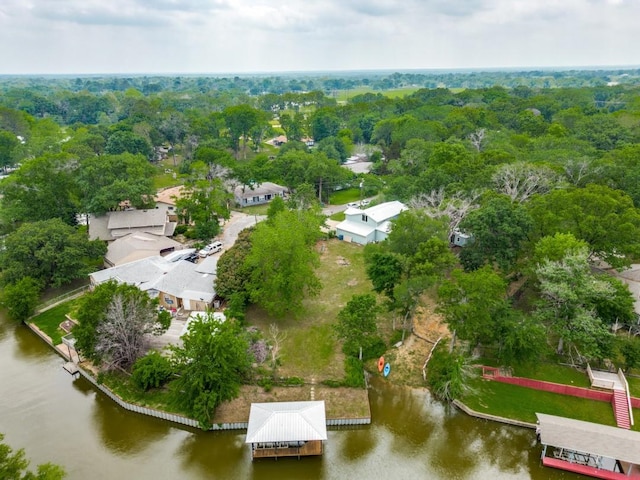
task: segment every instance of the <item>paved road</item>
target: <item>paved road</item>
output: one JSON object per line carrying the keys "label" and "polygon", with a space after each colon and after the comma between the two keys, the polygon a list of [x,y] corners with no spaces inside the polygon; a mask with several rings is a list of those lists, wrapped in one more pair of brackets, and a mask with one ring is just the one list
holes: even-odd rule
{"label": "paved road", "polygon": [[232,211],[230,219],[223,224],[223,232],[221,240],[223,243],[225,250],[233,246],[238,238],[240,231],[255,225],[259,222],[267,218],[263,215],[250,215],[240,212]]}

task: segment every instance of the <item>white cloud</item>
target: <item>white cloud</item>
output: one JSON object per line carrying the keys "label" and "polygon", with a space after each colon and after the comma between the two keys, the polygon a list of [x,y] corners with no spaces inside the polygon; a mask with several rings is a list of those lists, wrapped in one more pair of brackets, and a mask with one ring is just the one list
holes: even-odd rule
{"label": "white cloud", "polygon": [[0,73],[183,72],[233,72],[297,70],[446,68],[465,67],[596,65],[638,63],[635,49],[637,20],[640,16],[640,1],[625,0],[280,0],[175,0],[2,0],[0,7]]}

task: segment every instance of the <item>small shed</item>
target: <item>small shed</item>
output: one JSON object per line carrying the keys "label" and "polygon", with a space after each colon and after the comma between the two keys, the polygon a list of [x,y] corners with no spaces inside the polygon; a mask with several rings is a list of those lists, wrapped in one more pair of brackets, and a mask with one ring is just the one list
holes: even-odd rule
{"label": "small shed", "polygon": [[472,235],[462,232],[456,229],[452,234],[450,238],[450,243],[455,246],[463,247],[472,244],[474,239]]}
{"label": "small shed", "polygon": [[245,443],[251,445],[252,459],[261,458],[294,457],[317,455],[322,455],[324,443],[327,439],[325,406],[324,401],[300,401],[291,402],[252,403],[250,413]]}

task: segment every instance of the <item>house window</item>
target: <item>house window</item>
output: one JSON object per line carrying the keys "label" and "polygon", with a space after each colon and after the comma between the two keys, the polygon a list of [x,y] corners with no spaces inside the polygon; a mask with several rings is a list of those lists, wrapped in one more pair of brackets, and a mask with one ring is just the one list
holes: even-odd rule
{"label": "house window", "polygon": [[243,201],[244,204],[247,204],[247,198],[244,198]]}
{"label": "house window", "polygon": [[271,200],[272,196],[271,194],[267,194],[266,196],[265,194],[265,200]]}
{"label": "house window", "polygon": [[255,203],[259,202],[260,198],[259,196],[255,196],[252,198],[252,202]]}
{"label": "house window", "polygon": [[368,222],[368,216],[364,214],[362,216],[362,221],[364,222]]}

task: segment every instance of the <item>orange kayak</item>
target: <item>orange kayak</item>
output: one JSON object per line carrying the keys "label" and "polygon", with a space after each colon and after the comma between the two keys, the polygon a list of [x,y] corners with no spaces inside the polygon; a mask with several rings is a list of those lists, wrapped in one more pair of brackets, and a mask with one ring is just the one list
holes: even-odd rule
{"label": "orange kayak", "polygon": [[382,355],[379,359],[378,364],[378,368],[379,372],[383,372],[381,371],[383,370],[385,365],[385,361],[383,356]]}

